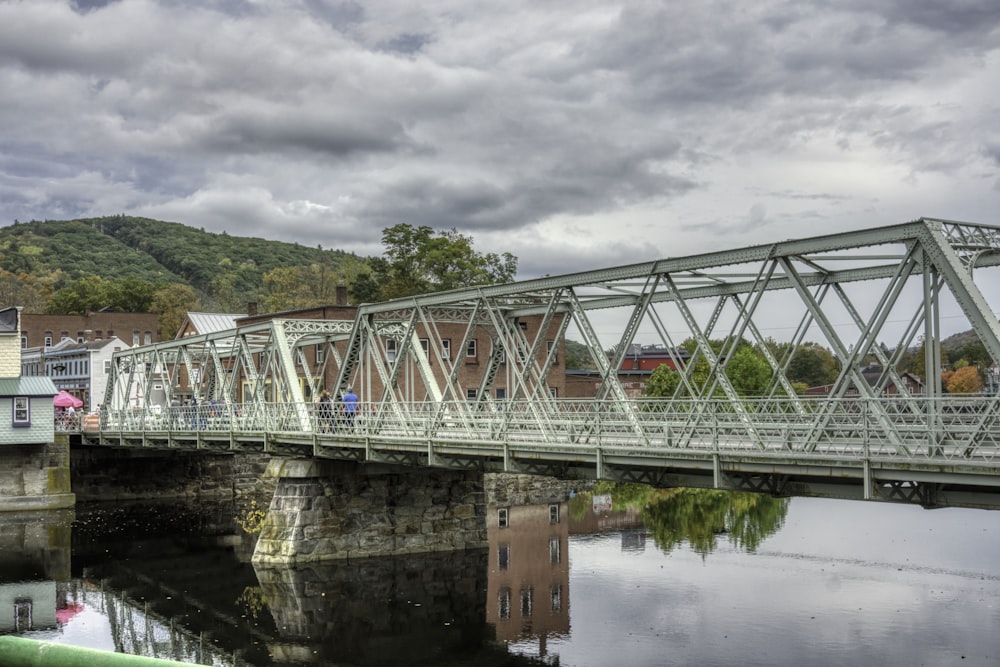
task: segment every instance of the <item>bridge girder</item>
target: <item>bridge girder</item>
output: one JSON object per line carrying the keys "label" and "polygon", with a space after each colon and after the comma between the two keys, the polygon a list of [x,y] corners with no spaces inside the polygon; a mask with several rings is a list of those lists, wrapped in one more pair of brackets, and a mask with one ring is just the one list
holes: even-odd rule
{"label": "bridge girder", "polygon": [[[279,320],[118,352],[106,404],[117,408],[151,395],[158,382],[168,402],[180,385],[200,401],[216,399],[262,415],[264,403],[310,401],[325,384],[340,391],[350,385],[394,420],[431,418],[468,426],[486,410],[499,415],[507,401],[527,400],[531,424],[543,442],[558,438],[558,399],[565,397],[565,339],[582,340],[590,350],[598,399],[617,398],[623,422],[642,440],[649,440],[648,423],[634,414],[619,373],[633,343],[651,344],[667,350],[682,376],[673,400],[723,395],[738,408],[740,396],[730,379],[730,362],[742,340],[763,348],[774,331],[790,331],[793,345],[809,340],[834,350],[843,371],[828,393],[839,398],[854,392],[869,400],[889,391],[906,398],[910,393],[895,365],[921,338],[940,342],[944,307],[954,308],[954,317],[964,317],[996,364],[1000,361],[1000,329],[982,275],[1000,267],[1000,227],[924,218],[907,223],[498,285],[473,287],[359,306],[355,321]],[[780,357],[764,352],[773,376],[764,396],[802,415],[806,409],[786,376],[790,357]],[[876,402],[869,419],[892,440],[895,418],[879,412]],[[872,386],[859,369],[870,355],[886,369]],[[832,409],[815,415],[815,432],[825,431],[836,416]],[[765,446],[751,417],[744,415],[748,443]],[[927,345],[927,368],[941,367],[936,345]],[[684,340],[694,341],[693,354],[686,362],[677,351]],[[695,381],[698,359],[707,361],[707,382]],[[599,435],[584,428],[573,436],[583,444]],[[942,391],[935,372],[926,386],[932,396]],[[914,413],[934,404],[909,402]],[[298,428],[305,428],[308,415],[302,413]]]}

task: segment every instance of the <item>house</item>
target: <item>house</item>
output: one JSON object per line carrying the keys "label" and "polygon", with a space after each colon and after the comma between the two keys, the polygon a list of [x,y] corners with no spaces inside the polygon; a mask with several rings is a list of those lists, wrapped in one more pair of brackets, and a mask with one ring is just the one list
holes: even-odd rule
{"label": "house", "polygon": [[17,445],[48,444],[53,442],[55,429],[53,397],[58,392],[49,377],[22,377],[20,362],[20,308],[13,307],[0,310],[0,415],[6,415],[0,423],[0,445]]}
{"label": "house", "polygon": [[[899,374],[901,380],[905,388],[910,395],[921,395],[925,392],[922,380],[909,372],[904,372]],[[861,370],[862,376],[868,385],[873,388],[877,387],[883,378],[883,369],[880,365],[872,363]],[[805,396],[824,396],[829,395],[835,385],[830,384],[807,388],[805,392]],[[894,396],[899,394],[899,387],[891,382],[883,381],[882,396]],[[852,397],[860,396],[860,392],[852,381],[843,396]]]}
{"label": "house", "polygon": [[[633,344],[623,359],[617,374],[618,379],[627,396],[634,399],[643,396],[648,379],[655,370],[664,365],[673,370],[678,370],[678,363],[681,367],[691,355],[682,348],[669,348],[659,345],[649,345]],[[602,382],[600,374],[596,369],[572,369],[566,371],[567,396],[574,398],[587,398],[595,396],[599,393]]]}

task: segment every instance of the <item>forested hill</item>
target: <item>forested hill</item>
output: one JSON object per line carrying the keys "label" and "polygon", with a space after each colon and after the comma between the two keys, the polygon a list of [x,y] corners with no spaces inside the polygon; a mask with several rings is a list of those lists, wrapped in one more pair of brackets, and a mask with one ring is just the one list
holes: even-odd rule
{"label": "forested hill", "polygon": [[260,287],[263,275],[274,269],[319,264],[336,271],[349,255],[339,250],[328,250],[283,242],[210,233],[184,224],[127,216],[111,216],[76,220],[18,222],[0,229],[0,268],[4,274],[25,277],[56,290],[80,278],[98,276],[105,280],[128,278],[159,283],[180,283],[189,285],[203,295],[218,292],[221,285],[235,292],[253,293]]}

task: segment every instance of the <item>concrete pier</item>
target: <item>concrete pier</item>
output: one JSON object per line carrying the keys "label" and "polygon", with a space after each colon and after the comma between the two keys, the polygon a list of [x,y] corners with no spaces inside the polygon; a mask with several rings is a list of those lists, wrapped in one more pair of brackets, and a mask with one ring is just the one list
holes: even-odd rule
{"label": "concrete pier", "polygon": [[349,462],[297,459],[273,459],[267,473],[277,478],[277,485],[255,549],[253,560],[255,564],[280,563],[288,564],[350,558],[482,548],[487,546],[485,513],[486,507],[482,472],[431,469],[405,469]]}
{"label": "concrete pier", "polygon": [[58,435],[53,442],[40,444],[4,444],[0,449],[0,511],[29,511],[71,508],[75,505],[75,496],[71,489],[69,442],[67,435]]}

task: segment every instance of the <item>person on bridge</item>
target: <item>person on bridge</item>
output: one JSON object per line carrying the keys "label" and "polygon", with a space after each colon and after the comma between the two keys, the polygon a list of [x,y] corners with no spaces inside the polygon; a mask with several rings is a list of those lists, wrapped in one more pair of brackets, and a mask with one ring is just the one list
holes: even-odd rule
{"label": "person on bridge", "polygon": [[344,419],[346,426],[350,429],[354,427],[355,420],[358,408],[359,397],[353,391],[349,386],[342,397]]}
{"label": "person on bridge", "polygon": [[334,412],[332,400],[330,392],[324,390],[321,394],[318,401],[319,408],[318,413],[318,424],[321,432],[332,432],[334,429]]}

